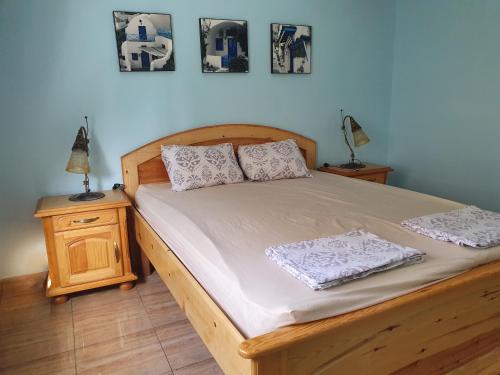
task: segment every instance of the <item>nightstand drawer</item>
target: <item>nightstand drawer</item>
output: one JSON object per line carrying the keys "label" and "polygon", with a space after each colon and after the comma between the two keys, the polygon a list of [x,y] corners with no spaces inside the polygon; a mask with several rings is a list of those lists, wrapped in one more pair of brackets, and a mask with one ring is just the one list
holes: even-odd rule
{"label": "nightstand drawer", "polygon": [[54,216],[53,219],[54,232],[71,230],[104,225],[116,224],[118,221],[118,217],[116,209],[109,209],[107,210],[103,210],[91,211],[80,213]]}
{"label": "nightstand drawer", "polygon": [[354,177],[354,178],[382,184],[385,184],[386,182],[386,174],[384,173],[380,173],[382,174],[374,174],[358,176]]}
{"label": "nightstand drawer", "polygon": [[394,170],[390,167],[386,166],[367,163],[364,168],[356,169],[352,169],[342,168],[338,166],[334,166],[322,167],[318,169],[323,172],[324,172],[362,180],[383,184],[387,183],[388,174]]}

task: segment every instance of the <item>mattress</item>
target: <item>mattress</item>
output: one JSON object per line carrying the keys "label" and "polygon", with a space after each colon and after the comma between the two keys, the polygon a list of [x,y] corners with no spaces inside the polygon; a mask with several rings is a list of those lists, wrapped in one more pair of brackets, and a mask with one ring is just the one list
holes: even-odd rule
{"label": "mattress", "polygon": [[[467,248],[431,239],[402,228],[399,224],[403,219],[459,208],[462,204],[431,196],[389,186],[313,171],[313,177],[265,182],[247,182],[206,188],[182,192],[172,192],[168,183],[146,184],[139,187],[135,197],[138,210],[214,300],[225,312],[242,334],[248,338],[272,331],[279,327],[338,315],[382,302],[456,275],[477,266],[500,259],[500,247],[483,250]],[[381,273],[322,291],[314,291],[269,260],[265,254],[265,249],[270,246],[344,233],[354,229],[363,229],[395,243],[427,252],[426,262]]]}

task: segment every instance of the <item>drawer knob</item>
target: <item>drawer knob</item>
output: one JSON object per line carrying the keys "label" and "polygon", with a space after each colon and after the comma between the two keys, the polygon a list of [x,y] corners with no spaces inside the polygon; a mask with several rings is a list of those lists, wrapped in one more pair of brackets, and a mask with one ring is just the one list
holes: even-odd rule
{"label": "drawer knob", "polygon": [[86,218],[78,220],[74,220],[73,223],[78,224],[85,224],[94,222],[100,218],[98,217],[95,217],[91,218]]}

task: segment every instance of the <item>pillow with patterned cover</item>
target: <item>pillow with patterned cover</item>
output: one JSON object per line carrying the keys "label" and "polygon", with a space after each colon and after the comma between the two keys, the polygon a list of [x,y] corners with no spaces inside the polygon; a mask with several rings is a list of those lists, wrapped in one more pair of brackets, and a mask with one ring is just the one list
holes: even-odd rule
{"label": "pillow with patterned cover", "polygon": [[231,142],[217,145],[207,146],[165,145],[161,146],[161,156],[166,168],[171,182],[172,191],[182,191],[224,184],[229,184],[243,182],[244,177],[236,159]]}
{"label": "pillow with patterned cover", "polygon": [[240,146],[238,150],[238,154],[240,165],[248,179],[256,181],[265,181],[292,178],[311,177],[305,161],[294,139],[289,139],[283,141],[260,144],[244,145]]}

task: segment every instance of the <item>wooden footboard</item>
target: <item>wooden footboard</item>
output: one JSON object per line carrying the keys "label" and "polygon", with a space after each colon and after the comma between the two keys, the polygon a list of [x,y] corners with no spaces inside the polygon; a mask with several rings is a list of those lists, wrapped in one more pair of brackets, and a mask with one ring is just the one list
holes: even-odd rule
{"label": "wooden footboard", "polygon": [[245,341],[240,347],[241,355],[259,362],[258,374],[329,374],[445,374],[453,371],[466,374],[479,374],[481,369],[490,374],[500,374],[500,274],[500,263],[496,262],[478,268],[451,279],[390,301],[340,316],[309,323],[284,328],[262,336]]}
{"label": "wooden footboard", "polygon": [[339,316],[308,323],[282,328],[268,334],[246,340],[219,307],[209,296],[139,213],[135,211],[135,229],[137,241],[216,360],[226,374],[268,375],[293,374],[301,375],[310,374],[444,374],[452,372],[459,374],[500,374],[500,262],[492,263],[475,269],[456,277],[404,296],[367,308]]}

